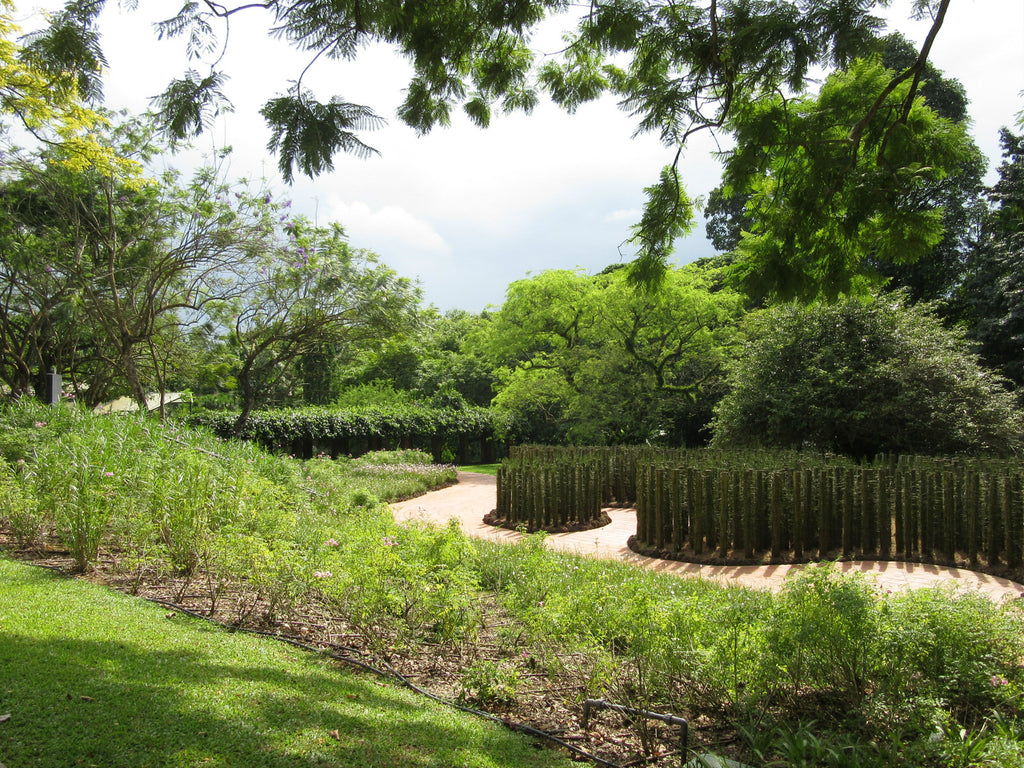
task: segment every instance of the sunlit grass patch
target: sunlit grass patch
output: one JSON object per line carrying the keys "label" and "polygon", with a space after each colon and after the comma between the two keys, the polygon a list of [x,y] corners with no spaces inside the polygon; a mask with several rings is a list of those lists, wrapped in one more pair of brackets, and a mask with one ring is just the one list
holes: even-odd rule
{"label": "sunlit grass patch", "polygon": [[316,655],[262,638],[230,633],[161,607],[0,558],[0,669],[6,670],[0,685],[0,712],[12,715],[3,725],[0,761],[9,766],[99,765],[112,767],[225,765],[236,766],[413,766],[420,765],[543,766],[568,764],[553,753],[536,750],[518,736],[492,724],[441,707],[371,675],[353,673]]}

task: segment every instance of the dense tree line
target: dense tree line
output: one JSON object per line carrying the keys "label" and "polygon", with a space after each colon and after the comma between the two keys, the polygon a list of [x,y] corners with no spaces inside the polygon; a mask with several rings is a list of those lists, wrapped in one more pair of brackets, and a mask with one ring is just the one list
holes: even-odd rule
{"label": "dense tree line", "polygon": [[[35,152],[9,151],[0,179],[0,376],[8,392],[41,391],[41,379],[51,369],[63,374],[68,391],[89,406],[126,394],[142,405],[149,394],[188,387],[200,391],[230,386],[237,394],[241,422],[256,405],[297,396],[305,383],[302,366],[327,349],[336,352],[371,339],[379,340],[412,326],[420,295],[415,287],[380,263],[374,254],[351,247],[340,227],[318,228],[289,212],[287,202],[251,185],[226,183],[213,168],[203,168],[186,182],[172,171],[151,179],[139,173],[119,177],[92,166],[81,168],[67,161],[69,148],[61,143]],[[127,120],[91,136],[116,156],[147,161],[159,147],[150,127],[143,121]]]}
{"label": "dense tree line", "polygon": [[[429,3],[412,16],[405,5],[381,0],[367,4],[226,6],[192,3],[161,26],[161,35],[188,35],[200,50],[215,39],[213,23],[259,7],[274,14],[282,34],[311,53],[354,58],[363,41],[389,41],[415,63],[401,117],[422,131],[446,122],[456,104],[485,126],[493,110],[529,108],[544,90],[569,110],[603,93],[616,94],[639,123],[677,152],[695,130],[714,129],[735,139],[723,156],[723,181],[708,202],[708,234],[723,254],[704,263],[672,266],[671,245],[695,220],[676,155],[649,189],[647,206],[634,232],[640,258],[595,275],[556,269],[510,284],[503,305],[476,315],[423,308],[417,287],[348,241],[340,224],[319,227],[292,214],[281,194],[221,176],[216,163],[185,180],[173,172],[147,176],[147,162],[170,151],[168,141],[200,132],[223,95],[224,73],[188,74],[163,93],[155,119],[108,115],[96,106],[102,62],[96,18],[104,3],[70,3],[46,29],[17,43],[6,1],[1,6],[3,119],[40,139],[31,150],[8,146],[0,172],[0,377],[8,394],[38,389],[47,370],[61,371],[76,396],[90,405],[126,393],[142,404],[148,393],[187,389],[200,399],[237,408],[237,428],[262,405],[398,404],[490,406],[515,418],[511,440],[589,443],[776,443],[866,455],[875,450],[1014,452],[1021,448],[1021,425],[1012,390],[1023,383],[1022,139],[1006,129],[999,179],[989,190],[981,186],[984,160],[966,132],[969,111],[963,88],[929,65],[928,54],[949,0],[916,3],[934,15],[931,33],[919,51],[897,36],[879,37],[872,3],[600,3],[579,24],[562,56],[537,70],[528,43],[530,29],[561,3]],[[336,98],[320,102],[298,84],[264,107],[284,174],[325,172],[335,151],[371,152],[357,133],[377,120],[371,109]],[[820,88],[809,89],[811,67],[828,69]]]}

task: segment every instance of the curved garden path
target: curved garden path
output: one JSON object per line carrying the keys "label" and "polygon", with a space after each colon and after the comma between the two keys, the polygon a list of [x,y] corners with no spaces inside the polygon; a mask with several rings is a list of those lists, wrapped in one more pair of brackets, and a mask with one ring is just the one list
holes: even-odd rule
{"label": "curved garden path", "polygon": [[[723,584],[732,584],[758,588],[778,589],[790,571],[804,567],[800,565],[736,566],[715,566],[656,559],[639,555],[628,548],[627,541],[637,528],[634,510],[612,508],[608,510],[612,523],[604,527],[580,532],[552,534],[546,539],[550,547],[610,559],[621,559],[652,570],[711,579]],[[395,519],[400,522],[417,519],[442,524],[456,518],[467,535],[500,542],[514,542],[522,537],[518,532],[486,525],[481,518],[496,506],[496,478],[486,474],[459,472],[456,484],[391,506]],[[927,564],[886,561],[852,561],[838,563],[843,572],[858,571],[872,575],[883,590],[929,586],[943,583],[980,592],[997,601],[1024,597],[1024,585],[1008,580],[968,570]]]}

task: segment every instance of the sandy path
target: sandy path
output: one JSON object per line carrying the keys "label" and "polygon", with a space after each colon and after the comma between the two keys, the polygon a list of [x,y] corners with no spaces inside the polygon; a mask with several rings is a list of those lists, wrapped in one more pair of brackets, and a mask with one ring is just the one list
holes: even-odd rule
{"label": "sandy path", "polygon": [[[558,549],[605,558],[625,560],[653,570],[687,576],[711,579],[723,584],[733,584],[759,588],[778,589],[791,570],[806,567],[801,565],[741,566],[714,566],[663,560],[641,556],[629,550],[626,543],[636,528],[635,511],[610,509],[611,524],[602,528],[573,533],[551,534],[547,540],[549,545]],[[453,519],[458,519],[462,528],[468,535],[489,540],[511,542],[521,539],[520,533],[486,525],[482,520],[484,515],[495,508],[496,498],[495,477],[483,474],[458,472],[458,484],[391,506],[395,519],[400,522],[415,519],[444,524]],[[985,594],[998,601],[1024,597],[1024,586],[1012,581],[967,570],[926,564],[880,561],[853,561],[838,564],[842,572],[859,571],[873,576],[881,588],[893,590],[946,583]]]}

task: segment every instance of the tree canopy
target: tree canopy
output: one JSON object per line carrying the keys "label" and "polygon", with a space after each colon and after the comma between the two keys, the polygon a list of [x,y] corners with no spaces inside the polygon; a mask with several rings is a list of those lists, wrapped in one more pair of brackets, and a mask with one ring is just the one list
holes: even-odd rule
{"label": "tree canopy", "polygon": [[[108,125],[108,117],[88,106],[88,101],[100,94],[100,72],[105,63],[99,50],[95,31],[84,24],[69,30],[68,25],[76,16],[69,12],[53,15],[51,31],[46,35],[31,35],[26,38],[13,18],[14,4],[11,0],[0,0],[0,137],[6,142],[11,141],[11,128],[17,128],[50,146],[59,146],[61,150],[60,163],[75,171],[94,168],[106,175],[139,184],[140,165],[134,160],[115,153],[96,136]],[[56,38],[65,40],[59,50],[49,44]]]}
{"label": "tree canopy", "polygon": [[742,309],[739,294],[721,287],[714,272],[697,265],[667,271],[661,292],[637,292],[627,281],[627,269],[615,267],[593,277],[567,270],[552,270],[509,285],[507,300],[475,342],[496,370],[494,407],[517,415],[530,432],[526,439],[600,444],[658,442],[695,444],[705,439],[708,392],[718,381],[721,365],[732,343],[734,324]]}
{"label": "tree canopy", "polygon": [[[448,123],[459,106],[477,125],[488,125],[494,110],[531,110],[544,91],[568,110],[608,92],[636,119],[637,132],[655,132],[673,157],[647,192],[646,208],[634,232],[639,251],[633,279],[654,283],[664,274],[675,239],[691,225],[694,205],[684,188],[680,158],[688,138],[697,131],[718,129],[767,96],[801,93],[821,68],[843,67],[872,51],[883,22],[872,12],[889,4],[888,0],[684,0],[668,3],[652,0],[601,0],[582,13],[561,54],[539,67],[529,39],[541,20],[570,8],[566,0],[478,0],[456,3],[448,1],[357,0],[226,4],[199,0],[185,3],[177,15],[158,24],[159,36],[185,38],[191,58],[219,60],[232,20],[241,13],[267,13],[273,33],[309,55],[309,67],[322,60],[357,58],[368,43],[385,43],[410,62],[414,70],[398,117],[422,133]],[[381,120],[370,106],[349,103],[341,95],[317,96],[304,85],[301,71],[286,93],[269,96],[262,111],[272,130],[271,144],[286,180],[298,171],[312,176],[330,170],[336,152],[372,153],[360,134]],[[883,157],[885,144],[870,140],[876,130],[892,136],[908,124],[932,43],[942,25],[949,0],[913,0],[914,14],[933,18],[931,31],[918,54],[904,69],[874,80],[862,110],[846,115],[845,131],[836,135],[852,155]],[[199,133],[228,101],[225,73],[214,63],[201,72],[191,68],[156,100],[166,128],[178,137]],[[106,2],[70,0],[36,47],[43,59],[78,69],[90,83],[101,58],[96,23]]]}
{"label": "tree canopy", "polygon": [[903,109],[909,94],[906,83],[895,88],[861,127],[857,144],[848,142],[849,124],[872,109],[872,103],[894,75],[875,58],[855,60],[847,69],[829,76],[815,96],[790,98],[781,94],[746,106],[729,121],[738,145],[726,155],[724,180],[727,188],[751,196],[746,206],[753,223],[738,243],[735,276],[751,297],[811,300],[861,292],[879,276],[873,264],[910,264],[929,253],[945,235],[942,211],[930,193],[944,180],[975,160],[978,153],[962,125],[941,117],[920,98],[911,99],[903,124],[893,124],[888,116]]}
{"label": "tree canopy", "polygon": [[961,296],[965,318],[970,325],[969,335],[980,344],[983,357],[1020,387],[1024,386],[1024,363],[1021,352],[1024,347],[1024,137],[1004,129],[1001,136],[1005,156],[999,168],[999,180],[987,191],[993,206],[986,220],[981,244],[972,260]]}

